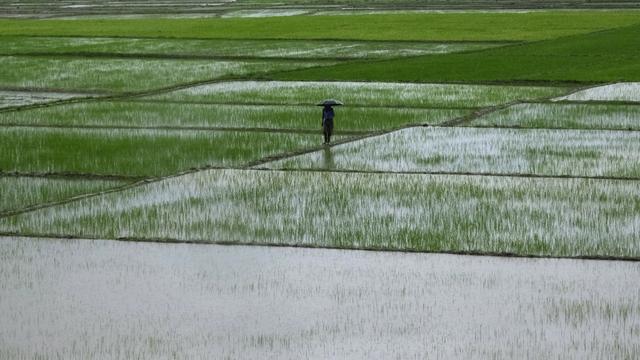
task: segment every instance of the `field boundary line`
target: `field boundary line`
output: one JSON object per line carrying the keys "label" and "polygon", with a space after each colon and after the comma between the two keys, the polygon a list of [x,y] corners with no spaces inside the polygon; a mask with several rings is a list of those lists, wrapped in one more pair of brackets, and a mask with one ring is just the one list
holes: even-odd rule
{"label": "field boundary line", "polygon": [[280,168],[254,167],[249,170],[272,172],[304,172],[335,173],[358,174],[395,175],[423,175],[446,176],[490,177],[522,178],[539,179],[590,180],[628,181],[640,181],[640,177],[583,175],[576,175],[562,174],[558,175],[548,174],[520,173],[502,173],[480,172],[466,172],[444,171],[422,171],[400,170],[396,171],[386,170],[368,170],[346,169],[301,168]]}
{"label": "field boundary line", "polygon": [[533,259],[613,261],[640,262],[640,257],[636,256],[592,255],[574,255],[574,256],[526,254],[521,254],[510,252],[499,252],[464,250],[428,250],[387,248],[381,247],[342,247],[326,245],[303,244],[287,243],[266,243],[246,241],[210,241],[184,240],[173,238],[159,238],[125,237],[109,238],[84,235],[37,234],[0,231],[0,237],[15,237],[48,240],[54,239],[77,240],[89,240],[168,244],[184,244],[230,246],[242,246],[287,248],[318,249],[352,251],[382,252],[399,253],[438,254],[508,258]]}

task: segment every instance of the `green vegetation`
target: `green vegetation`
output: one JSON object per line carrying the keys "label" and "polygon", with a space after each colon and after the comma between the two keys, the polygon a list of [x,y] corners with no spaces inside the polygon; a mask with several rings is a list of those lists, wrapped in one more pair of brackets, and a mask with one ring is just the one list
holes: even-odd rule
{"label": "green vegetation", "polygon": [[53,179],[25,177],[6,177],[0,177],[0,213],[15,210],[39,204],[57,201],[87,193],[99,191],[125,184],[124,182],[118,181],[88,180]]}
{"label": "green vegetation", "polygon": [[501,13],[407,13],[370,15],[302,16],[259,18],[232,18],[158,19],[46,20],[0,20],[0,34],[7,35],[70,36],[95,37],[99,36],[118,37],[132,37],[256,39],[307,39],[375,40],[458,41],[496,41],[537,40],[590,32],[640,23],[640,13],[632,10],[616,11],[579,11],[575,12],[559,11],[515,13],[511,12]]}
{"label": "green vegetation", "polygon": [[[165,127],[193,127],[294,129],[319,131],[321,124],[321,108],[313,106],[253,105],[229,105],[159,102],[117,102],[97,101],[93,102],[78,103],[33,109],[26,111],[0,113],[0,124],[11,125],[48,126]],[[344,107],[336,110],[338,126],[335,133],[346,131],[366,131],[390,129],[412,124],[436,124],[470,114],[471,110],[455,109],[383,108]]]}
{"label": "green vegetation", "polygon": [[518,100],[530,100],[554,97],[566,93],[567,89],[558,87],[496,86],[486,85],[381,83],[355,82],[309,82],[255,81],[230,81],[191,87],[149,97],[151,99],[170,101],[247,104],[315,105],[320,99],[332,98],[339,99],[349,106],[376,106],[406,108],[473,108],[497,105]]}
{"label": "green vegetation", "polygon": [[324,41],[292,40],[226,40],[222,39],[210,40],[127,38],[44,37],[16,37],[6,36],[0,38],[0,53],[7,55],[46,54],[52,55],[85,54],[95,57],[113,57],[121,55],[176,58],[203,57],[290,58],[309,59],[390,58],[437,53],[444,53],[475,50],[505,45],[501,43],[483,42],[437,43],[405,41],[384,42],[368,41]]}
{"label": "green vegetation", "polygon": [[557,256],[607,256],[640,257],[638,223],[640,219],[640,187],[631,181],[532,179],[519,178],[377,174],[355,174],[232,170],[211,170],[169,179],[120,192],[6,218],[0,220],[0,230],[32,234],[52,234],[113,239],[123,237],[188,241],[302,245],[324,247],[416,250],[423,251],[465,251]]}
{"label": "green vegetation", "polygon": [[388,61],[351,63],[315,70],[286,72],[273,77],[280,80],[350,80],[432,82],[447,81],[468,82],[529,81],[552,82],[592,82],[633,81],[640,80],[640,66],[637,40],[640,36],[640,25],[623,28],[536,42],[466,53],[435,55]]}
{"label": "green vegetation", "polygon": [[58,172],[66,172],[108,175],[153,176],[167,175],[197,167],[214,166],[237,166],[266,157],[311,147],[321,143],[321,135],[306,135],[275,133],[212,131],[141,130],[85,129],[62,129],[5,127],[0,130],[0,170],[37,173]]}
{"label": "green vegetation", "polygon": [[321,169],[325,168],[345,170],[438,172],[505,174],[528,174],[558,176],[603,176],[640,178],[640,133],[636,132],[556,130],[493,129],[448,127],[444,128],[411,128],[335,147],[328,152],[317,152],[283,160],[265,166],[284,169]]}
{"label": "green vegetation", "polygon": [[0,86],[51,89],[65,89],[70,91],[107,92],[139,91],[198,81],[265,73],[269,71],[290,69],[300,67],[317,66],[317,63],[305,62],[241,61],[236,62],[203,60],[151,60],[129,59],[87,59],[77,58],[73,59],[7,56],[0,58]]}
{"label": "green vegetation", "polygon": [[67,93],[52,93],[42,92],[20,91],[0,91],[0,108],[25,106],[26,105],[51,102],[77,97],[81,97],[82,95]]}
{"label": "green vegetation", "polygon": [[528,104],[518,104],[507,108],[481,117],[468,124],[472,126],[500,126],[530,128],[561,128],[584,129],[631,130],[640,130],[640,106],[634,105],[578,104],[566,104],[562,103],[544,104],[526,103]]}

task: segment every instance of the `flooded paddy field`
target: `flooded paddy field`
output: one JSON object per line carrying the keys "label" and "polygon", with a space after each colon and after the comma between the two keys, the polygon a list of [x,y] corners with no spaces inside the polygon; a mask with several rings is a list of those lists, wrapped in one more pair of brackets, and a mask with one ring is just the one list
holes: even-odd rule
{"label": "flooded paddy field", "polygon": [[122,92],[147,90],[185,83],[235,76],[318,65],[318,63],[306,62],[241,61],[130,59],[60,58],[50,57],[0,56],[0,86],[42,89],[58,89],[111,92]]}
{"label": "flooded paddy field", "polygon": [[86,94],[78,94],[54,92],[38,92],[20,91],[0,90],[0,108],[16,107],[37,104],[48,103],[80,97],[87,96]]}
{"label": "flooded paddy field", "polygon": [[325,154],[321,152],[311,153],[268,164],[271,168],[290,169],[325,169],[402,172],[444,172],[451,173],[520,174],[555,176],[595,176],[640,178],[640,133],[621,131],[557,130],[537,129],[496,129],[449,127],[419,127],[405,129],[373,138],[334,147],[331,152],[331,162],[327,163]]}
{"label": "flooded paddy field", "polygon": [[0,198],[3,200],[0,204],[0,214],[39,204],[48,203],[88,193],[105,190],[126,184],[126,182],[110,180],[109,181],[101,180],[67,179],[44,178],[17,176],[0,176]]}
{"label": "flooded paddy field", "polygon": [[501,177],[303,172],[253,170],[209,170],[172,178],[114,193],[0,219],[0,231],[30,235],[49,235],[115,239],[119,238],[152,239],[168,241],[288,245],[296,246],[510,254],[570,257],[579,256],[634,258],[640,257],[640,190],[635,181],[568,179],[540,179]]}
{"label": "flooded paddy field", "polygon": [[227,103],[290,104],[295,103],[313,105],[308,99],[321,99],[333,96],[352,106],[436,107],[437,108],[458,107],[472,108],[496,105],[524,99],[533,99],[552,97],[556,94],[566,93],[567,89],[560,87],[497,86],[481,85],[389,83],[361,82],[319,82],[297,81],[231,81],[192,87],[149,97],[155,99],[219,103]]}
{"label": "flooded paddy field", "polygon": [[317,147],[322,135],[298,134],[267,132],[216,131],[173,130],[153,129],[109,129],[2,127],[0,131],[0,170],[9,171],[35,173],[72,173],[155,177],[180,172],[194,168],[213,166],[223,166],[238,167],[265,157]]}
{"label": "flooded paddy field", "polygon": [[[640,33],[640,11],[538,11],[549,2],[511,3],[528,11],[406,11],[397,4],[355,2],[351,8],[300,0],[291,6],[243,1],[210,3],[65,1],[54,3],[28,0],[18,12],[12,4],[0,4],[0,16],[61,18],[0,20],[0,314],[0,359],[118,358],[331,359],[442,358],[632,358],[640,352],[640,185],[637,40]],[[333,142],[322,145],[320,100],[338,99]]]}
{"label": "flooded paddy field", "polygon": [[622,102],[636,102],[640,103],[640,82],[635,82],[631,83],[618,83],[595,87],[573,93],[573,94],[557,98],[556,101],[599,101]]}
{"label": "flooded paddy field", "polygon": [[526,103],[514,105],[478,118],[469,123],[470,126],[517,127],[526,128],[558,128],[581,129],[624,130],[640,130],[640,106],[634,105],[604,104],[593,104],[543,103]]}
{"label": "flooded paddy field", "polygon": [[[321,121],[318,107],[310,105],[290,104],[263,105],[194,103],[166,100],[138,100],[136,101],[112,101],[86,102],[34,109],[28,111],[0,113],[0,125],[40,126],[115,127],[171,127],[194,128],[242,128],[293,129],[321,133]],[[336,109],[341,124],[335,130],[337,134],[346,131],[372,131],[390,129],[408,125],[437,124],[471,114],[474,109],[389,107],[357,107],[350,106]]]}
{"label": "flooded paddy field", "polygon": [[188,39],[114,38],[52,37],[0,37],[0,53],[7,55],[35,55],[39,54],[62,55],[85,54],[95,56],[116,56],[121,55],[176,58],[236,57],[259,58],[340,59],[352,59],[356,58],[379,59],[478,50],[498,46],[504,46],[506,43],[484,42],[461,42],[457,43],[423,42],[330,41],[324,40],[311,41],[289,40],[239,40],[217,39],[196,40]]}
{"label": "flooded paddy field", "polygon": [[513,259],[489,257],[231,246],[127,243],[108,241],[36,239],[0,237],[0,311],[5,314],[0,331],[0,357],[21,359],[39,357],[86,358],[250,358],[284,359],[345,357],[352,358],[421,358],[425,355],[436,358],[518,358],[535,357],[564,358],[599,357],[629,358],[640,351],[640,293],[637,286],[640,270],[638,263],[597,261]]}

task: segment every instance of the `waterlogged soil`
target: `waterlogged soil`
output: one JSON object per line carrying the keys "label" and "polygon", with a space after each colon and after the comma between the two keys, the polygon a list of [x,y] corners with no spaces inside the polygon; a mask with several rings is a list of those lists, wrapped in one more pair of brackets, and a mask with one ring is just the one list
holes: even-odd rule
{"label": "waterlogged soil", "polygon": [[268,164],[271,168],[288,169],[360,170],[364,171],[472,173],[553,176],[619,177],[640,178],[640,132],[608,131],[529,129],[500,129],[435,127],[431,128],[417,127],[405,129],[378,137],[366,139],[333,148],[331,152],[332,160],[328,168],[325,154],[317,152]]}
{"label": "waterlogged soil", "polygon": [[229,358],[258,359],[342,358],[357,359],[386,358],[482,358],[488,355],[498,358],[625,358],[640,351],[640,343],[634,333],[640,326],[640,304],[637,283],[640,273],[640,264],[624,262],[507,259],[503,258],[232,246],[148,244],[107,241],[12,238],[0,238],[0,308],[3,315],[0,358],[32,358],[52,353],[61,358],[142,358]]}

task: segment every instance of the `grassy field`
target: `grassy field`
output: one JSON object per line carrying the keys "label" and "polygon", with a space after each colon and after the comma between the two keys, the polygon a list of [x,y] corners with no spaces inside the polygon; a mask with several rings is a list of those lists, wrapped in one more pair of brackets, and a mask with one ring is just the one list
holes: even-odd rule
{"label": "grassy field", "polygon": [[446,128],[411,128],[337,147],[331,151],[331,162],[327,161],[325,153],[317,152],[287,159],[266,165],[274,168],[291,169],[324,169],[328,166],[333,170],[438,172],[500,174],[525,174],[555,176],[595,176],[640,178],[640,132],[610,131],[606,132],[582,130],[512,129],[486,129],[450,127]]}
{"label": "grassy field", "polygon": [[[538,82],[586,82],[635,81],[640,80],[640,61],[638,63],[637,40],[640,35],[640,26],[630,26],[621,28],[548,40],[460,54],[431,55],[406,59],[338,65],[320,70],[313,70],[283,73],[273,77],[280,80],[344,80],[434,82],[450,81],[467,82],[533,81]],[[640,22],[640,16],[636,15],[636,22]]]}
{"label": "grassy field", "polygon": [[39,92],[23,91],[0,91],[0,109],[10,107],[17,107],[34,104],[46,103],[69,99],[76,97],[80,97],[84,96],[79,94],[65,93]]}
{"label": "grassy field", "polygon": [[113,239],[123,237],[182,241],[265,244],[324,247],[428,251],[498,253],[551,256],[601,256],[640,257],[639,231],[640,191],[636,183],[627,181],[532,179],[485,177],[378,174],[356,174],[223,170],[212,170],[166,180],[108,195],[41,210],[0,220],[0,230],[33,235],[54,234]]}
{"label": "grassy field", "polygon": [[211,18],[189,19],[141,19],[37,20],[0,20],[0,33],[7,35],[52,36],[188,38],[205,39],[287,39],[392,40],[439,41],[497,41],[540,40],[590,32],[640,23],[640,12],[625,10],[621,11],[584,11],[574,12],[560,11],[519,13],[515,12],[457,13],[409,13],[374,15],[302,16],[259,18],[237,18],[221,19]]}

